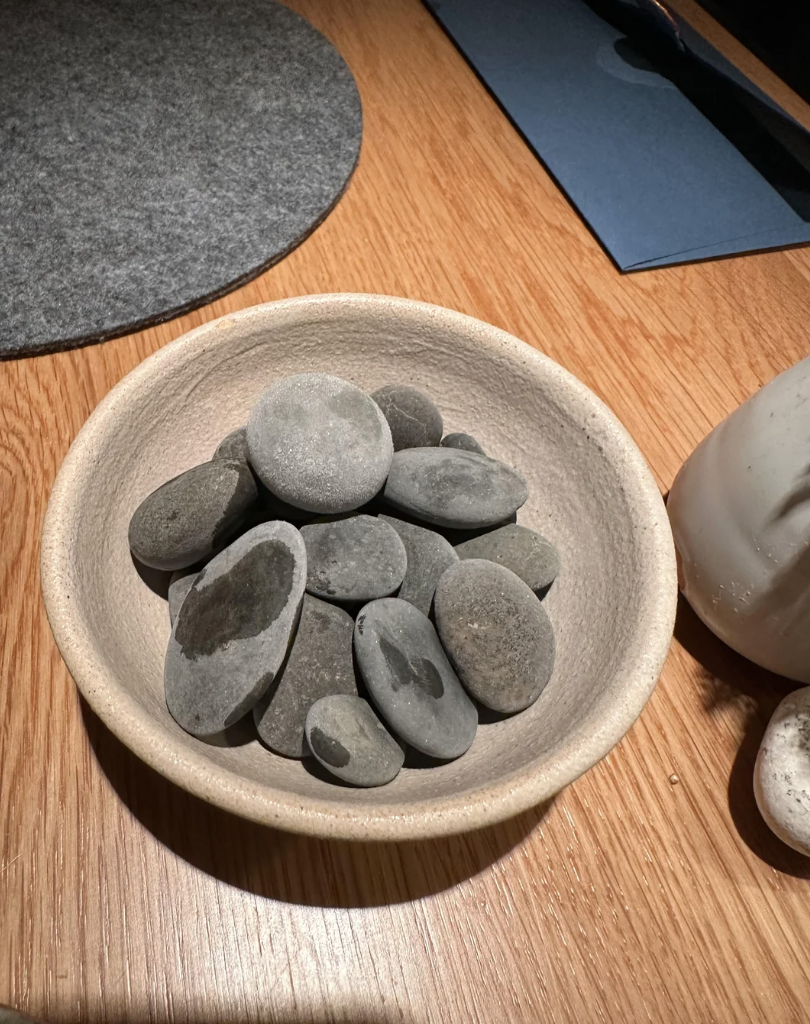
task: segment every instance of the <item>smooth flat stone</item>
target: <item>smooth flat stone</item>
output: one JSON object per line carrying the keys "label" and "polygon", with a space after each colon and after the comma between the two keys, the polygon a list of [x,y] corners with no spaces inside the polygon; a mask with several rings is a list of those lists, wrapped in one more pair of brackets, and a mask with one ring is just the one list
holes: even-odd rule
{"label": "smooth flat stone", "polygon": [[466,689],[487,708],[504,713],[512,713],[525,709],[535,702],[551,677],[556,653],[554,633],[546,611],[531,589],[511,571],[491,561],[471,559],[461,561],[443,574],[435,593],[434,606],[437,629],[442,644]]}
{"label": "smooth flat stone", "polygon": [[383,494],[388,504],[428,523],[447,528],[470,529],[492,525],[508,518],[526,501],[528,493],[525,481],[515,470],[484,455],[452,448],[435,447],[410,449],[395,453]]}
{"label": "smooth flat stone", "polygon": [[254,707],[253,716],[260,738],[274,751],[288,757],[301,758],[309,754],[305,736],[305,723],[308,710],[320,698],[337,694],[357,694],[352,648],[354,619],[342,609],[305,594],[296,635],[286,664],[267,692]]}
{"label": "smooth flat stone", "polygon": [[405,576],[408,563],[405,547],[397,532],[388,524],[370,515],[357,515],[323,523],[313,523],[302,527],[301,532],[307,552],[307,590],[316,596],[333,601],[367,601],[392,594],[401,584]]}
{"label": "smooth flat stone", "polygon": [[441,535],[431,530],[385,515],[380,515],[379,519],[392,527],[398,534],[403,543],[407,557],[407,569],[397,596],[413,605],[425,615],[429,614],[437,584],[444,570],[458,561],[458,556],[451,544]]}
{"label": "smooth flat stone", "polygon": [[233,461],[218,460],[194,467],[164,484],[145,498],[133,514],[129,527],[129,545],[134,555],[143,563],[153,568],[173,570],[187,567],[207,558],[239,528],[245,514],[257,499],[257,488],[250,469],[244,464]]}
{"label": "smooth flat stone", "polygon": [[173,626],[181,606],[199,572],[186,569],[177,570],[171,575],[167,594],[170,622]]}
{"label": "smooth flat stone", "polygon": [[212,456],[212,460],[224,459],[247,463],[249,462],[249,458],[247,444],[246,427],[243,426],[229,433],[220,443]]}
{"label": "smooth flat stone", "polygon": [[487,454],[477,440],[472,435],[462,432],[454,432],[445,436],[440,443],[442,447],[452,448],[469,451],[484,455]]}
{"label": "smooth flat stone", "polygon": [[261,395],[251,411],[246,429],[251,465],[264,484],[274,495],[296,507],[318,513],[337,513],[356,509],[374,497],[384,484],[391,462],[393,447],[389,426],[378,405],[353,384],[327,374],[309,373],[292,376],[276,382]]}
{"label": "smooth flat stone", "polygon": [[441,413],[433,401],[422,391],[409,385],[394,384],[383,387],[372,393],[371,397],[382,410],[391,430],[394,451],[412,448],[438,445],[442,437],[443,425]]}
{"label": "smooth flat stone", "polygon": [[295,528],[281,521],[256,526],[217,555],[202,570],[187,594],[173,627],[163,672],[168,709],[180,726],[193,735],[203,737],[220,733],[247,713],[270,686],[286,656],[299,617],[306,578],[306,554],[302,538]]}
{"label": "smooth flat stone", "polygon": [[383,785],[393,780],[401,769],[404,761],[404,750],[385,728],[368,702],[357,696],[336,695],[323,697],[311,706],[306,717],[306,737],[309,748],[322,766],[339,779],[357,786],[372,787]]}
{"label": "smooth flat stone", "polygon": [[771,719],[761,743],[754,772],[754,785],[756,800],[760,811],[769,827],[783,842],[804,855],[810,856],[810,687],[804,687],[789,694],[778,706]]}
{"label": "smooth flat stone", "polygon": [[460,559],[485,559],[501,565],[510,570],[520,578],[536,593],[549,587],[560,571],[560,557],[555,547],[541,534],[519,525],[515,524],[505,526],[459,544],[455,549]]}
{"label": "smooth flat stone", "polygon": [[400,737],[420,752],[442,760],[458,757],[468,749],[475,736],[478,720],[477,710],[463,689],[444,651],[430,619],[408,602],[397,598],[385,598],[365,605],[358,616],[355,626],[354,647],[358,665],[370,697],[387,725]]}

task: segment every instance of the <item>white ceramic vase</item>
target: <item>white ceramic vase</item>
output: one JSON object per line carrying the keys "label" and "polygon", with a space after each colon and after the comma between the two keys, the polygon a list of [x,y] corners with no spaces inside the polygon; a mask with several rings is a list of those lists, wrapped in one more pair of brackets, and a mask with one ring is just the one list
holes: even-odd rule
{"label": "white ceramic vase", "polygon": [[763,667],[804,683],[810,682],[810,361],[809,357],[778,376],[729,416],[699,445],[681,469],[671,489],[667,505],[678,556],[680,589],[703,622],[732,648]]}

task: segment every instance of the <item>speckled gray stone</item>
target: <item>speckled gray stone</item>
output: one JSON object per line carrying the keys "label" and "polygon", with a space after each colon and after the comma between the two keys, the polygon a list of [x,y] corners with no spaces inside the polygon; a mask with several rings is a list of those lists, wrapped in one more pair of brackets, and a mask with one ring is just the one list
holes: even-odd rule
{"label": "speckled gray stone", "polygon": [[394,451],[412,448],[438,445],[442,437],[443,425],[441,413],[433,401],[422,391],[409,385],[391,384],[376,390],[371,396],[381,409],[391,429]]}
{"label": "speckled gray stone", "polygon": [[164,672],[166,698],[169,711],[181,727],[197,737],[213,736],[239,720],[268,689],[285,658],[299,617],[306,577],[306,553],[300,533],[288,523],[274,522],[256,526],[221,552],[200,572],[181,607],[169,641]]}
{"label": "speckled gray stone", "polygon": [[388,524],[377,518],[367,515],[357,515],[322,523],[313,523],[302,527],[301,532],[307,551],[307,591],[326,600],[349,602],[366,601],[390,595],[399,587],[405,576],[408,562],[405,547],[397,532]]}
{"label": "speckled gray stone", "polygon": [[446,655],[430,620],[410,603],[397,598],[385,598],[363,606],[355,624],[354,647],[358,665],[370,696],[387,725],[400,737],[420,752],[443,760],[458,757],[468,749],[474,738],[478,721],[477,711],[462,687]]}
{"label": "speckled gray stone", "polygon": [[335,694],[357,694],[352,648],[354,621],[345,610],[305,594],[295,638],[287,660],[280,673],[253,709],[253,716],[260,738],[275,752],[291,758],[301,758],[310,754],[305,739],[305,722],[308,710],[318,699]]}
{"label": "speckled gray stone", "polygon": [[456,432],[446,435],[440,442],[441,446],[451,448],[469,451],[484,455],[486,453],[480,444],[472,435],[462,432]]}
{"label": "speckled gray stone", "polygon": [[547,613],[530,588],[511,571],[491,561],[470,559],[458,563],[443,574],[436,591],[434,602],[435,619],[441,642],[466,689],[486,707],[502,713],[513,713],[529,707],[539,696],[551,677],[555,658],[555,638]]}
{"label": "speckled gray stone", "polygon": [[246,433],[246,427],[243,426],[229,433],[220,443],[212,456],[212,460],[223,459],[247,463],[249,462]]}
{"label": "speckled gray stone", "polygon": [[380,515],[379,519],[388,524],[397,532],[404,545],[407,557],[407,571],[397,594],[400,599],[408,601],[427,616],[430,611],[436,586],[445,569],[458,561],[458,556],[450,543],[441,535],[431,530],[385,515]]}
{"label": "speckled gray stone", "polygon": [[251,470],[241,462],[217,460],[194,467],[164,484],[145,498],[133,514],[129,527],[129,544],[134,555],[144,564],[154,568],[169,570],[184,568],[208,557],[238,529],[245,514],[257,499],[257,489]]}
{"label": "speckled gray stone", "polygon": [[390,467],[393,450],[390,428],[378,405],[353,384],[327,374],[307,372],[277,381],[262,394],[250,413],[247,429],[250,462],[258,476],[273,494],[299,508],[318,513],[338,513],[355,509],[372,499],[383,486]]}
{"label": "speckled gray stone", "polygon": [[338,695],[323,697],[310,707],[306,720],[306,736],[309,749],[324,768],[338,778],[355,786],[374,787],[389,783],[397,776],[404,762],[404,749],[386,729],[368,702],[357,696]]}
{"label": "speckled gray stone", "polygon": [[488,526],[508,518],[526,501],[528,494],[525,480],[513,469],[484,455],[452,448],[435,447],[403,450],[395,453],[383,494],[385,501],[392,506],[428,523],[447,528],[468,529]]}
{"label": "speckled gray stone", "polygon": [[802,854],[810,857],[810,687],[803,687],[791,693],[781,701],[773,715],[764,735],[757,758],[754,774],[754,788],[758,807],[768,825],[781,840]]}
{"label": "speckled gray stone", "polygon": [[198,574],[197,570],[180,569],[171,574],[167,595],[170,622],[172,626],[185,599]]}
{"label": "speckled gray stone", "polygon": [[560,557],[555,547],[541,534],[519,525],[515,524],[502,527],[457,545],[455,549],[460,559],[485,559],[502,565],[516,574],[536,593],[545,591],[558,575],[560,568]]}

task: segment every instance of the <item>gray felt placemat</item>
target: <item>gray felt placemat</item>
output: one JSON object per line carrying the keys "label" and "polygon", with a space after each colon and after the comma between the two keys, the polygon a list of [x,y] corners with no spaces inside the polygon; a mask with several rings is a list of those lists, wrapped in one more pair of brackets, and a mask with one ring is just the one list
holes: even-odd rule
{"label": "gray felt placemat", "polygon": [[271,0],[0,0],[0,358],[66,348],[167,319],[242,284],[291,250],[323,219],[342,193],[359,155],[362,125],[360,100],[352,74],[333,46],[301,17]]}

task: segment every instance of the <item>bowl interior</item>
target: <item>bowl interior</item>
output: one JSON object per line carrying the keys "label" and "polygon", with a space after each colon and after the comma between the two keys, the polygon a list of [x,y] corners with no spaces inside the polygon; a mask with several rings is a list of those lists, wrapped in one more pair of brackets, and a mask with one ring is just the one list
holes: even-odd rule
{"label": "bowl interior", "polygon": [[[552,795],[606,753],[634,720],[656,681],[670,637],[676,590],[671,538],[660,498],[644,461],[616,420],[593,395],[560,367],[506,334],[470,318],[421,304],[368,296],[323,296],[258,306],[200,328],[157,353],[134,370],[95,411],[69,453],[54,489],[43,539],[43,586],[54,633],[77,684],[108,727],[151,765],[206,799],[264,822],[309,832],[352,837],[390,838],[458,831],[507,816]],[[392,785],[362,791],[328,784],[299,762],[275,756],[257,742],[217,747],[186,735],[168,715],[163,694],[163,660],[170,629],[166,603],[146,586],[133,565],[127,543],[128,520],[143,497],[165,480],[210,457],[221,437],[245,422],[254,399],[275,378],[314,369],[337,374],[368,390],[392,382],[409,382],[431,394],[443,413],[446,429],[472,432],[490,454],[516,467],[528,480],[530,497],[517,520],[546,534],[562,552],[563,569],[546,601],[557,634],[558,656],[553,679],[532,709],[505,721],[481,725],[471,750],[456,762],[430,770],[405,768]]]}

